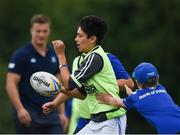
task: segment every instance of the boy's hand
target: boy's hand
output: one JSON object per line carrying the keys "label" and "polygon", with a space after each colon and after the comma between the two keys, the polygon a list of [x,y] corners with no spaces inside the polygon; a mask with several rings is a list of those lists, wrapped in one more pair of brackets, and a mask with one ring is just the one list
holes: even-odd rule
{"label": "boy's hand", "polygon": [[125,106],[121,98],[119,97],[120,98],[116,97],[118,98],[114,98],[109,94],[102,93],[98,93],[96,94],[97,100],[98,100],[100,104],[107,104],[118,107],[125,107]]}
{"label": "boy's hand", "polygon": [[57,56],[59,56],[65,53],[65,45],[63,41],[59,40],[55,40],[53,41],[52,42],[53,46]]}
{"label": "boy's hand", "polygon": [[96,94],[97,100],[100,102],[98,103],[105,104],[114,105],[114,104],[113,100],[114,101],[113,97],[109,94],[102,93],[98,93]]}
{"label": "boy's hand", "polygon": [[125,84],[126,93],[128,96],[132,94],[133,91],[126,85]]}
{"label": "boy's hand", "polygon": [[45,114],[47,114],[51,112],[57,108],[57,105],[52,101],[53,102],[49,102],[45,103],[42,107],[44,115]]}

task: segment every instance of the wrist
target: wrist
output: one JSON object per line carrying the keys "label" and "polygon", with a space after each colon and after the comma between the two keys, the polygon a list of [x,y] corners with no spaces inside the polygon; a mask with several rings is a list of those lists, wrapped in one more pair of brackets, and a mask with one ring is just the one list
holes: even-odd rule
{"label": "wrist", "polygon": [[64,112],[60,112],[59,115],[62,116],[66,116]]}
{"label": "wrist", "polygon": [[117,98],[113,98],[111,102],[111,105],[116,106],[120,105],[119,104],[119,100],[121,99]]}
{"label": "wrist", "polygon": [[65,53],[61,53],[56,56],[60,59],[65,57]]}
{"label": "wrist", "polygon": [[67,64],[60,64],[59,66],[59,70],[60,69],[64,67],[67,67]]}
{"label": "wrist", "polygon": [[18,115],[19,113],[24,112],[25,108],[20,108],[18,109],[17,110]]}
{"label": "wrist", "polygon": [[17,112],[19,112],[25,109],[22,105],[15,107]]}
{"label": "wrist", "polygon": [[60,104],[62,104],[62,103],[58,96],[57,96],[53,102],[55,108],[58,109]]}

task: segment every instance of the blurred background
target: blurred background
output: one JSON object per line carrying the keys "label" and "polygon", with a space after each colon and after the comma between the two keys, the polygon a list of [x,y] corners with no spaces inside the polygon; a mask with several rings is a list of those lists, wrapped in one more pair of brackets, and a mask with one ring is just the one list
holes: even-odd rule
{"label": "blurred background", "polygon": [[[179,83],[180,79],[180,61],[179,63],[180,54],[180,0],[103,0],[28,0],[26,1],[22,0],[1,0],[0,3],[0,133],[15,133],[11,113],[11,106],[5,90],[5,84],[8,61],[9,61],[12,54],[17,48],[22,46],[25,43],[30,40],[30,18],[35,14],[43,13],[51,17],[52,21],[52,32],[49,41],[56,39],[61,39],[65,42],[68,59],[68,63],[72,63],[74,57],[79,54],[74,41],[76,34],[78,23],[82,16],[93,14],[103,17],[109,25],[109,30],[106,36],[106,38],[102,46],[106,51],[117,55],[129,73],[130,75],[134,67],[142,61],[151,62],[158,68],[160,76],[160,82],[166,87],[168,92],[172,97],[176,104],[180,105],[180,87]],[[128,133],[155,133],[155,130],[138,114],[134,111],[128,111]]]}

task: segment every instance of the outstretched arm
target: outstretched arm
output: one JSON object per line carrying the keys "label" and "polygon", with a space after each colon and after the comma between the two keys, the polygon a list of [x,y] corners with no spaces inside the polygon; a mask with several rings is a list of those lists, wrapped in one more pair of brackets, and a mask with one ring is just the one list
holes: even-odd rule
{"label": "outstretched arm", "polygon": [[[99,102],[99,103],[103,104],[107,104],[112,105],[118,107],[126,107],[124,103],[123,104],[123,99],[119,98],[121,97],[115,98],[114,98],[109,94],[101,93],[97,93],[96,96]],[[124,86],[126,90],[126,92],[128,96],[132,94],[132,90],[126,85],[124,85]]]}
{"label": "outstretched arm", "polygon": [[57,94],[59,95],[53,100],[54,101],[48,102],[42,105],[43,113],[47,114],[58,108],[59,105],[63,103],[69,99],[69,96],[66,95],[62,93]]}
{"label": "outstretched arm", "polygon": [[96,95],[97,99],[99,102],[99,103],[103,104],[107,104],[112,105],[118,107],[126,107],[123,102],[123,101],[120,97],[116,98],[113,98],[110,94],[98,93]]}
{"label": "outstretched arm", "polygon": [[135,104],[135,102],[133,98],[134,96],[135,95],[131,93],[133,93],[131,89],[126,85],[123,87],[125,87],[127,95],[128,95],[128,97],[124,99],[119,98],[121,97],[115,98],[113,98],[110,94],[104,93],[97,93],[96,95],[97,99],[99,102],[99,103],[103,104],[107,104],[118,107],[123,107],[129,109],[135,108],[134,102]]}
{"label": "outstretched arm", "polygon": [[71,91],[67,92],[67,90],[65,90],[65,89],[62,85],[61,90],[61,91],[58,95],[53,101],[45,103],[42,107],[44,113],[47,114],[51,112],[56,109],[57,109],[58,106],[63,103],[67,101],[71,96],[72,94],[73,96],[73,97],[81,99],[84,99],[85,97],[84,95],[80,93],[77,89],[75,89]]}

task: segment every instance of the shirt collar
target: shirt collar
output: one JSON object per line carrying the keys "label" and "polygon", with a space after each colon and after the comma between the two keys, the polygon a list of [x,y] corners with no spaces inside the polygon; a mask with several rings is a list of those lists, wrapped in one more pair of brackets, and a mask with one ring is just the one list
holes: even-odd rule
{"label": "shirt collar", "polygon": [[[28,44],[29,48],[32,52],[41,56],[34,47],[31,42],[29,43]],[[50,49],[47,45],[47,49],[46,56],[49,52],[49,48]]]}
{"label": "shirt collar", "polygon": [[88,53],[82,53],[81,55],[84,57],[87,55],[100,47],[100,45],[97,45],[91,49]]}

